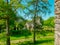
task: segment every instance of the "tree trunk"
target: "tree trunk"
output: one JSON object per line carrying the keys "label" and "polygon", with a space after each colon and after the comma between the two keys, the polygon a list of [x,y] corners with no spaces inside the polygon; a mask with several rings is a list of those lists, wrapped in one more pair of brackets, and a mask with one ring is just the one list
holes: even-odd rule
{"label": "tree trunk", "polygon": [[34,33],[33,40],[35,45],[36,39],[36,16],[38,15],[37,12],[38,8],[37,10],[38,2],[38,0],[36,0],[35,5],[35,9],[34,20]]}
{"label": "tree trunk", "polygon": [[6,45],[10,45],[10,36],[9,25],[9,19],[7,19],[6,22],[6,36],[7,40],[6,41]]}
{"label": "tree trunk", "polygon": [[33,42],[35,45],[36,40],[35,36],[36,37],[35,29],[34,31],[33,34]]}
{"label": "tree trunk", "polygon": [[16,27],[14,25],[14,30],[16,30]]}
{"label": "tree trunk", "polygon": [[0,25],[0,34],[2,32],[1,27]]}
{"label": "tree trunk", "polygon": [[33,21],[34,25],[33,37],[33,42],[35,45],[36,39],[36,30],[35,32],[36,28],[36,23],[35,25],[36,21],[35,23],[36,19],[35,21],[36,17],[36,13],[34,17],[34,23]]}

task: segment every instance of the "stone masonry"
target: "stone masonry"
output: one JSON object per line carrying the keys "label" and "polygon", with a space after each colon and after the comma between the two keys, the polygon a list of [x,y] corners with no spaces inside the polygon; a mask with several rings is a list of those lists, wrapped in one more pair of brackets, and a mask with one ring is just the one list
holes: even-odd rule
{"label": "stone masonry", "polygon": [[55,19],[55,45],[60,45],[60,0],[55,0],[55,16],[56,14]]}

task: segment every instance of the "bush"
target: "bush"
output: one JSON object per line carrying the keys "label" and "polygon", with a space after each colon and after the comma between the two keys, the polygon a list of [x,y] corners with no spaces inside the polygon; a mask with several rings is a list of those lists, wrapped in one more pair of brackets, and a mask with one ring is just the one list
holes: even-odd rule
{"label": "bush", "polygon": [[12,36],[26,36],[31,35],[31,32],[28,30],[10,30],[11,37]]}

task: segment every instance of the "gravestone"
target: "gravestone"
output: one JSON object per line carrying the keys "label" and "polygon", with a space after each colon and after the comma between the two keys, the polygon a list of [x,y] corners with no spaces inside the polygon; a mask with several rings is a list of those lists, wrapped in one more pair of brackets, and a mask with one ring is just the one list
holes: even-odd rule
{"label": "gravestone", "polygon": [[60,0],[55,0],[55,16],[56,14],[55,19],[55,45],[60,45]]}

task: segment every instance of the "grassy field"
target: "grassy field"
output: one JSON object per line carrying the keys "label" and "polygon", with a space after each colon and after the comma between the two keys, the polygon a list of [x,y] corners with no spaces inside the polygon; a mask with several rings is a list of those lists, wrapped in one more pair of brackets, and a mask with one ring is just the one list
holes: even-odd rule
{"label": "grassy field", "polygon": [[[36,36],[36,41],[34,45],[54,45],[54,33],[50,32],[46,33],[46,35],[38,34]],[[33,35],[29,35],[28,37],[22,36],[21,37],[19,36],[15,37],[17,36],[10,36],[11,40],[11,45],[33,45]],[[0,33],[0,45],[6,45],[6,37],[5,33]]]}

